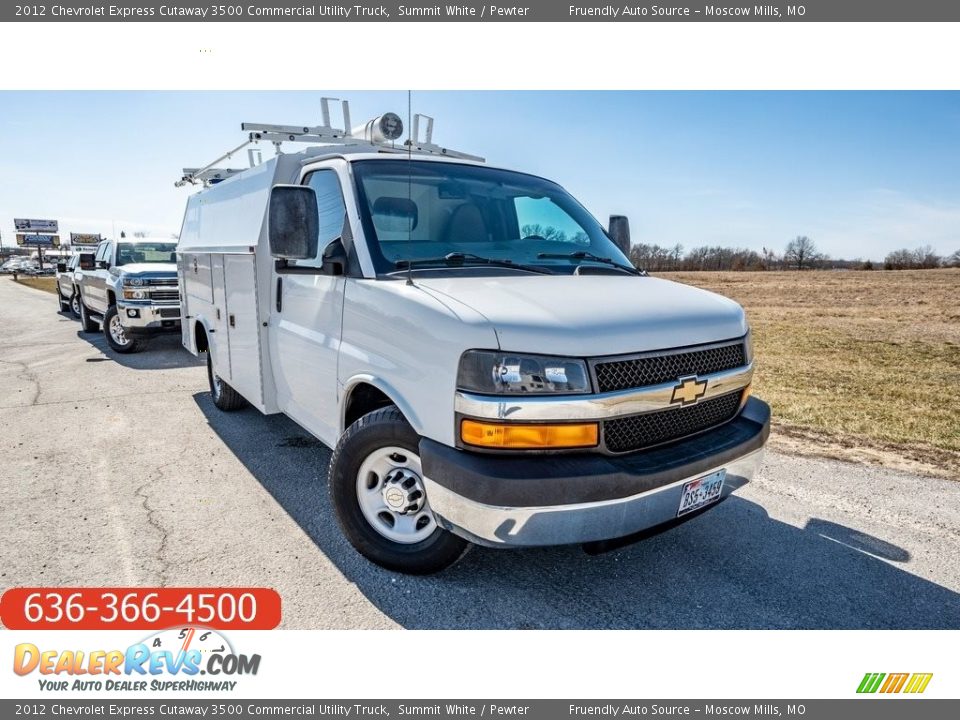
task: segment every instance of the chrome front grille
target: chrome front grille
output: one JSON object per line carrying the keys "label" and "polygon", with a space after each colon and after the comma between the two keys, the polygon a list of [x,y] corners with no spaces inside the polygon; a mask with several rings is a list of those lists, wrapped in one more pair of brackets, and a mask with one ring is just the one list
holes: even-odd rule
{"label": "chrome front grille", "polygon": [[152,289],[150,292],[150,300],[157,302],[171,302],[169,303],[179,302],[179,290],[174,288],[175,289]]}

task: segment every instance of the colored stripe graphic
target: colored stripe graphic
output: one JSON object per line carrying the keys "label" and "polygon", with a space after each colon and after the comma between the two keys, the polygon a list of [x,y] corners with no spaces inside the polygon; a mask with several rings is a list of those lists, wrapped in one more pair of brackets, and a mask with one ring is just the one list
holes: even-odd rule
{"label": "colored stripe graphic", "polygon": [[872,693],[876,692],[885,676],[885,673],[866,673],[857,690],[857,693]]}
{"label": "colored stripe graphic", "polygon": [[933,673],[914,673],[904,692],[907,693],[923,693],[932,678]]}
{"label": "colored stripe graphic", "polygon": [[871,673],[867,672],[855,692],[862,694],[870,694],[879,692],[883,694],[909,693],[914,694],[923,693],[931,680],[933,673],[892,673],[888,675],[883,673]]}
{"label": "colored stripe graphic", "polygon": [[880,693],[899,693],[909,677],[909,673],[890,673],[880,689]]}

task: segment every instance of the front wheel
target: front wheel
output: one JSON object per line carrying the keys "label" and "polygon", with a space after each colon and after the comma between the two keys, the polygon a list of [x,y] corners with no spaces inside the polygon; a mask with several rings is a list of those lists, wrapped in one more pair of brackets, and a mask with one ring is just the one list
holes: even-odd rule
{"label": "front wheel", "polygon": [[388,569],[411,574],[429,574],[445,569],[460,559],[470,546],[465,540],[439,527],[430,508],[424,485],[419,454],[419,437],[396,407],[390,406],[369,413],[349,427],[340,438],[330,463],[329,490],[332,504],[339,524],[346,537],[356,550],[373,562]]}
{"label": "front wheel", "polygon": [[124,354],[138,352],[146,348],[146,340],[134,338],[127,334],[121,322],[116,304],[108,308],[103,321],[103,331],[108,344],[113,351]]}

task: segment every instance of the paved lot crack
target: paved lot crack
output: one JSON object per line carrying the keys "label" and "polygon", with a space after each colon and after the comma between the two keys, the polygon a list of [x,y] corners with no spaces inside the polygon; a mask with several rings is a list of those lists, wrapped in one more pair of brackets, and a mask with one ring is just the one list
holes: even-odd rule
{"label": "paved lot crack", "polygon": [[167,552],[169,536],[169,532],[159,520],[159,509],[152,506],[148,488],[164,478],[164,471],[174,463],[170,462],[157,468],[157,473],[134,490],[134,495],[142,499],[142,506],[146,512],[148,524],[155,529],[160,536],[160,542],[155,554],[155,557],[160,564],[160,568],[157,573],[160,587],[166,587],[168,583],[168,574],[173,563],[167,559]]}

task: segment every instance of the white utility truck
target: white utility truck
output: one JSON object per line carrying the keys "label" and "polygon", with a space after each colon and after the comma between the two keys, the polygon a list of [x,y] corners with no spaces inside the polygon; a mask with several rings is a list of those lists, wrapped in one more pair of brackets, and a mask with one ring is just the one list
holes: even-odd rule
{"label": "white utility truck", "polygon": [[[214,167],[246,146],[246,142],[204,168],[186,169],[180,182],[206,186],[188,200],[178,247],[183,343],[193,354],[206,353],[212,400],[223,411],[249,403],[264,413],[284,413],[334,450],[329,469],[329,498],[344,533],[358,551],[377,564],[408,573],[429,573],[450,566],[472,543],[503,548],[577,543],[596,550],[651,534],[698,515],[752,479],[769,432],[769,406],[749,394],[754,359],[744,310],[728,298],[637,272],[620,248],[629,248],[626,218],[614,217],[607,231],[558,184],[532,175],[486,166],[482,160],[434,145],[431,118],[416,115],[411,137],[396,147],[404,123],[391,112],[351,131],[345,102],[343,129],[332,128],[327,98],[320,127],[243,124],[251,142],[274,142],[278,154],[270,159],[241,171]],[[313,145],[295,153],[283,153],[281,143],[297,141]]]}

